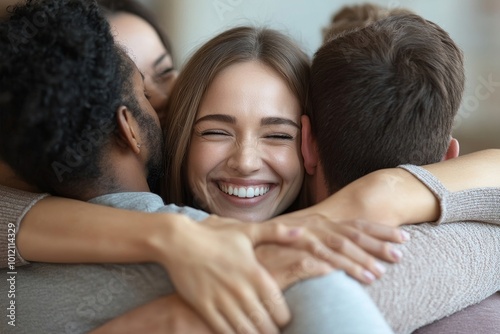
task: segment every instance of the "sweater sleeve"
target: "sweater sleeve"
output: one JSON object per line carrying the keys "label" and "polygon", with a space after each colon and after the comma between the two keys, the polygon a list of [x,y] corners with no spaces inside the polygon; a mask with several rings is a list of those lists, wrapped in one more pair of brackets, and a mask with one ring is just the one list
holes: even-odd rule
{"label": "sweater sleeve", "polygon": [[373,299],[394,331],[399,334],[408,334],[421,327],[482,301],[500,289],[500,226],[475,222],[457,222],[452,224],[443,224],[437,225],[427,223],[403,226],[404,230],[410,233],[411,239],[403,245],[394,245],[404,253],[401,262],[396,264],[386,264],[387,270],[381,279],[366,287],[369,294]]}
{"label": "sweater sleeve", "polygon": [[435,176],[425,169],[421,167],[412,165],[401,165],[399,167],[409,172],[417,178],[433,192],[439,200],[440,203],[441,215],[436,224],[463,221],[475,221],[500,225],[500,188],[489,187],[485,188],[478,188],[454,192],[449,192]]}
{"label": "sweater sleeve", "polygon": [[[40,200],[49,195],[48,194],[30,193],[6,187],[0,185],[0,268],[4,268],[7,267],[9,258],[13,255],[15,256],[15,265],[24,265],[29,263],[21,257],[15,244],[15,238],[11,238],[19,231],[20,223],[28,211]],[[12,254],[14,250],[16,254]]]}

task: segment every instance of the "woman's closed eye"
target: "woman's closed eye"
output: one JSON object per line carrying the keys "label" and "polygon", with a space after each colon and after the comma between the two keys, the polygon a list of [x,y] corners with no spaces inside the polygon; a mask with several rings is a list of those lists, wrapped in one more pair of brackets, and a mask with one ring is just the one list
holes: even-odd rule
{"label": "woman's closed eye", "polygon": [[227,131],[221,130],[204,130],[198,132],[199,136],[205,137],[209,137],[226,136],[230,136],[230,135]]}
{"label": "woman's closed eye", "polygon": [[266,135],[265,136],[266,139],[279,140],[286,140],[290,141],[295,139],[295,136],[285,133],[274,133]]}
{"label": "woman's closed eye", "polygon": [[161,79],[167,78],[171,74],[175,71],[174,67],[168,67],[164,69],[157,72],[156,74],[156,78]]}

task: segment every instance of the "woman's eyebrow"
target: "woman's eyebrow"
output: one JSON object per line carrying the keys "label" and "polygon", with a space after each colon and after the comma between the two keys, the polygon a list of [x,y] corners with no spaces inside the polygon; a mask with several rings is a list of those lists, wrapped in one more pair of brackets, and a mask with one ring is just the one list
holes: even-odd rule
{"label": "woman's eyebrow", "polygon": [[300,129],[300,126],[295,122],[290,119],[278,117],[266,117],[261,120],[261,126],[270,125],[290,125]]}
{"label": "woman's eyebrow", "polygon": [[199,122],[206,121],[216,121],[233,124],[236,124],[236,118],[232,116],[223,114],[211,114],[202,117],[195,121],[195,124],[198,124]]}

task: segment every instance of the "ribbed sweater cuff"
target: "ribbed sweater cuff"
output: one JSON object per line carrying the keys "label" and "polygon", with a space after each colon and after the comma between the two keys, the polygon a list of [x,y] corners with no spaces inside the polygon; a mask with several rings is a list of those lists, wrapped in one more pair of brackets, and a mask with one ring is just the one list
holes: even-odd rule
{"label": "ribbed sweater cuff", "polygon": [[486,223],[500,224],[500,188],[479,188],[451,193],[449,195],[447,203],[447,216],[443,223],[462,221],[478,221]]}
{"label": "ribbed sweater cuff", "polygon": [[414,165],[405,164],[397,167],[404,169],[410,173],[423,183],[438,199],[440,204],[440,211],[441,211],[439,219],[434,223],[439,224],[443,222],[448,222],[448,198],[450,193],[436,177],[424,168]]}
{"label": "ribbed sweater cuff", "polygon": [[[2,222],[0,225],[0,236],[1,240],[0,245],[0,261],[1,259],[0,267],[7,267],[8,233],[8,225],[11,223],[15,224],[15,232],[18,233],[21,222],[28,211],[40,200],[48,196],[48,194],[32,193],[27,192],[2,186],[0,186],[0,214]],[[22,258],[16,246],[16,265],[28,264],[29,262]]]}
{"label": "ribbed sweater cuff", "polygon": [[435,176],[425,169],[421,167],[412,165],[401,165],[397,167],[404,169],[412,174],[431,190],[439,200],[440,204],[441,214],[437,224],[464,221],[476,221],[499,224],[500,219],[500,188],[477,188],[455,192],[449,192]]}

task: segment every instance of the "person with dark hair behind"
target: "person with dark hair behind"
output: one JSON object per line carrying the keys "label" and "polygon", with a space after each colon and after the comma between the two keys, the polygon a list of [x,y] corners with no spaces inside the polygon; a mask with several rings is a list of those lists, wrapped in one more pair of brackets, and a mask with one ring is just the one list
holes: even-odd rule
{"label": "person with dark hair behind", "polygon": [[111,26],[116,41],[123,45],[128,53],[144,76],[145,87],[151,104],[158,114],[160,118],[164,116],[165,108],[168,98],[175,83],[178,73],[174,66],[171,44],[165,31],[150,10],[136,0],[97,0]]}

